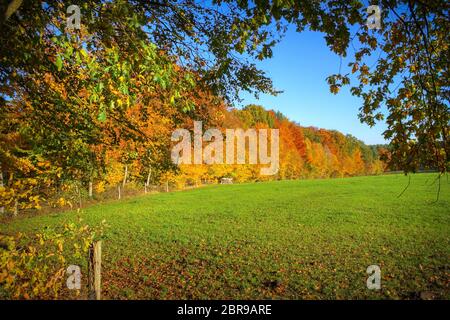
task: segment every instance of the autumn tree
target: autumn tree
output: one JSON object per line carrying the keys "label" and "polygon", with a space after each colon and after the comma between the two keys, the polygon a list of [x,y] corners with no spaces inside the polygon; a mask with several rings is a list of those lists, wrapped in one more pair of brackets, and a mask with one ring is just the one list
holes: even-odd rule
{"label": "autumn tree", "polygon": [[[275,93],[270,80],[256,67],[252,60],[271,57],[273,48],[288,24],[295,24],[299,32],[306,28],[324,33],[327,44],[335,54],[346,56],[355,50],[354,60],[350,65],[351,71],[357,75],[357,85],[352,88],[352,93],[363,98],[360,119],[370,125],[386,116],[388,126],[385,137],[392,141],[394,160],[407,172],[416,170],[420,166],[434,167],[443,172],[448,170],[448,123],[449,119],[448,104],[448,50],[449,4],[445,1],[382,0],[375,3],[381,6],[382,28],[378,30],[367,28],[367,6],[361,1],[248,1],[214,0],[210,5],[189,1],[111,1],[72,1],[82,8],[84,29],[107,45],[115,43],[123,50],[134,50],[139,41],[154,43],[160,49],[177,58],[179,64],[199,75],[199,82],[211,87],[214,93],[229,100],[235,98],[240,91]],[[44,4],[37,1],[10,0],[2,4],[2,61],[0,76],[4,84],[24,83],[27,70],[45,62],[46,49],[49,45],[43,38],[44,30],[63,32],[62,28],[53,26],[53,21],[62,19],[66,6],[62,0]],[[329,78],[330,89],[336,93],[340,86],[350,83],[350,76],[343,72]],[[380,56],[373,65],[368,64],[367,57],[380,51]],[[384,104],[389,109],[385,115],[379,111]]]}
{"label": "autumn tree", "polygon": [[[383,136],[391,142],[392,152],[390,159],[391,165],[411,173],[423,168],[438,169],[441,173],[449,170],[449,138],[448,134],[450,117],[449,106],[449,66],[448,59],[450,55],[448,30],[450,26],[449,11],[450,7],[447,1],[396,1],[386,0],[377,2],[381,8],[381,29],[360,28],[351,37],[349,42],[354,50],[353,61],[349,63],[350,71],[334,75],[329,78],[330,88],[335,93],[343,85],[352,84],[351,93],[362,98],[363,104],[359,116],[362,121],[372,126],[379,120],[385,119],[388,127]],[[355,83],[351,84],[350,74],[355,74],[352,79]],[[388,112],[383,111],[384,106]]]}

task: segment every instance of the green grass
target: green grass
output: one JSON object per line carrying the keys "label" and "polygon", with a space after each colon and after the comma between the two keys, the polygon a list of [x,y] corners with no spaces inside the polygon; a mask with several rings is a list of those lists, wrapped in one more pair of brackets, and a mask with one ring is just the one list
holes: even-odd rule
{"label": "green grass", "polygon": [[[430,291],[440,298],[450,298],[448,283],[450,270],[450,185],[446,177],[442,177],[440,199],[436,203],[437,183],[432,184],[437,174],[412,175],[410,186],[401,197],[397,197],[407,184],[408,178],[401,175],[393,175],[324,180],[283,181],[235,185],[220,185],[185,191],[144,196],[92,206],[81,213],[86,223],[95,224],[106,218],[109,225],[103,245],[103,290],[106,298],[197,299],[278,298],[283,299],[416,298],[421,291]],[[30,232],[78,218],[76,211],[18,219],[0,228],[4,232]],[[381,266],[381,291],[368,290],[366,286],[366,268],[374,264]]]}

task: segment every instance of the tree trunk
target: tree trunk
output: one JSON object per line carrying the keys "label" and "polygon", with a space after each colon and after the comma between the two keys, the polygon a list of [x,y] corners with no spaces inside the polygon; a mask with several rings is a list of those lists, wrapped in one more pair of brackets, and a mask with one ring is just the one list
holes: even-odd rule
{"label": "tree trunk", "polygon": [[145,184],[145,193],[147,193],[147,189],[149,185],[150,181],[151,173],[151,168],[149,168],[149,170],[146,183]]}
{"label": "tree trunk", "polygon": [[81,209],[82,205],[81,192],[79,187],[77,185],[76,187],[76,191],[78,195],[79,203],[79,209]]}
{"label": "tree trunk", "polygon": [[121,187],[119,183],[118,188],[118,198],[120,201],[121,197]]}
{"label": "tree trunk", "polygon": [[91,180],[89,183],[89,196],[91,200],[93,196],[93,184]]}
{"label": "tree trunk", "polygon": [[18,201],[16,198],[15,202],[13,215],[14,215],[15,218],[18,214]]}
{"label": "tree trunk", "polygon": [[168,180],[166,180],[166,192],[169,192],[169,187]]}
{"label": "tree trunk", "polygon": [[126,183],[128,172],[128,165],[125,165],[125,169],[123,183],[123,188],[124,188]]}
{"label": "tree trunk", "polygon": [[78,189],[79,204],[79,206],[80,210],[82,208],[82,204],[81,191],[82,190]]}

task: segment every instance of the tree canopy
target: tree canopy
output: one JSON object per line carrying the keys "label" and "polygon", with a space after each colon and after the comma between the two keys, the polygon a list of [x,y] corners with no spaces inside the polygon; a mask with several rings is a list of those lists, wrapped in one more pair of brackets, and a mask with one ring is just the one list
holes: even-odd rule
{"label": "tree canopy", "polygon": [[[91,63],[100,63],[107,51],[116,50],[117,59],[127,59],[146,50],[141,46],[154,46],[180,67],[194,74],[199,82],[228,101],[236,99],[240,90],[277,94],[271,82],[254,64],[254,59],[271,58],[273,47],[281,38],[283,32],[289,24],[295,24],[299,33],[306,28],[324,33],[327,44],[332,51],[342,56],[353,54],[355,60],[349,65],[351,71],[330,76],[329,80],[331,92],[337,92],[341,86],[350,83],[349,74],[354,72],[357,76],[351,91],[362,99],[360,119],[372,126],[376,120],[386,119],[389,127],[384,136],[392,142],[395,162],[407,173],[423,166],[438,168],[442,173],[448,169],[449,79],[448,63],[449,49],[449,4],[445,1],[384,0],[372,3],[381,7],[381,29],[367,29],[367,8],[362,1],[317,1],[267,0],[245,1],[215,0],[209,3],[188,0],[174,1],[107,1],[95,0],[70,2],[81,7],[82,19],[82,30],[71,32],[66,30],[65,23],[67,2],[61,1],[44,2],[14,0],[3,2],[1,64],[2,95],[12,96],[29,84],[26,78],[37,72],[48,72],[60,78],[61,68],[74,68],[78,60],[71,58],[79,51],[70,49],[70,42],[91,57]],[[154,80],[165,87],[167,75],[161,76],[155,73]],[[63,46],[67,46],[66,58],[53,56]],[[379,56],[370,66],[364,58],[373,54]],[[102,118],[105,111],[99,106]],[[379,111],[386,106],[387,112]]]}

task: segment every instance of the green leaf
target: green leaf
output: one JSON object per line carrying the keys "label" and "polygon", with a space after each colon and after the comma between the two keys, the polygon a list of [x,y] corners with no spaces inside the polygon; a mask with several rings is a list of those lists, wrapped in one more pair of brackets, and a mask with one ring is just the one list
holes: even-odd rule
{"label": "green leaf", "polygon": [[65,55],[66,58],[68,59],[72,56],[73,52],[73,47],[69,45],[66,50]]}
{"label": "green leaf", "polygon": [[57,56],[57,58],[55,62],[55,64],[57,68],[58,71],[61,71],[63,63],[63,62],[60,56]]}
{"label": "green leaf", "polygon": [[106,110],[103,108],[99,114],[98,116],[98,120],[102,122],[106,121]]}

